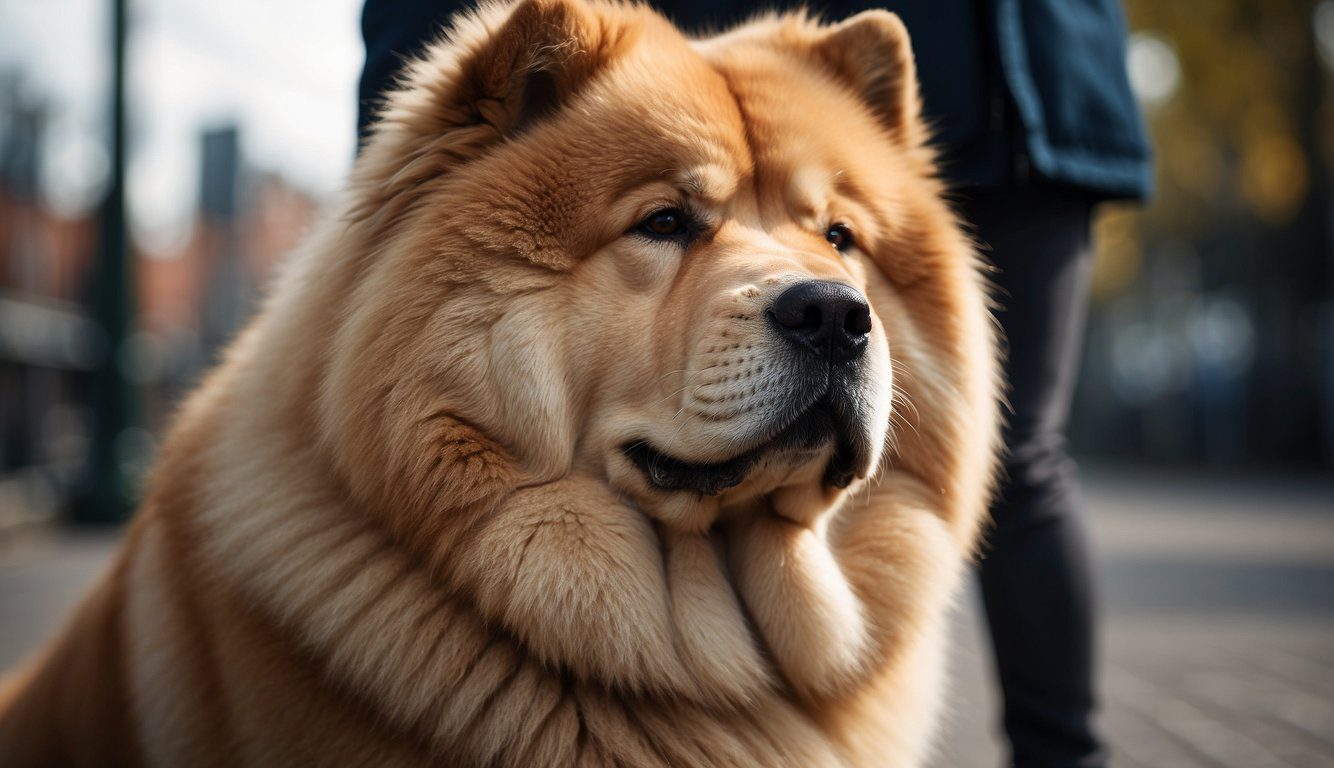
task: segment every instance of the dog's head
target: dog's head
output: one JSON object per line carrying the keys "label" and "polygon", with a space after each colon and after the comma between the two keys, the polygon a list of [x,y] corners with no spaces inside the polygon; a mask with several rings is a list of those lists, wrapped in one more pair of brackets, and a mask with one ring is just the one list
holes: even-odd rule
{"label": "dog's head", "polygon": [[[949,450],[933,443],[906,450],[890,436],[897,392],[932,386],[959,358],[989,353],[960,347],[955,305],[976,299],[972,255],[941,198],[923,136],[908,36],[894,15],[872,10],[830,27],[800,16],[766,17],[720,37],[692,42],[647,8],[566,0],[530,0],[461,19],[448,39],[412,65],[385,107],[354,174],[352,215],[338,261],[310,270],[337,303],[320,385],[321,436],[357,501],[384,514],[397,532],[431,550],[510,493],[576,475],[599,482],[661,531],[697,534],[734,515],[775,512],[802,526],[816,526],[892,455],[928,473],[947,466]],[[942,420],[952,420],[952,394],[941,392]]]}

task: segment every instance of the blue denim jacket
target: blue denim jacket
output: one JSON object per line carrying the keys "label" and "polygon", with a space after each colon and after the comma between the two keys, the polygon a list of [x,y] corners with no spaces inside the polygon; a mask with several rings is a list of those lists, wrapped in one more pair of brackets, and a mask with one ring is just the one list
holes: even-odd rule
{"label": "blue denim jacket", "polygon": [[[942,151],[944,176],[960,185],[1004,186],[1034,182],[1056,183],[1082,189],[1095,199],[1147,197],[1152,187],[1151,155],[1140,112],[1130,90],[1124,59],[1126,28],[1119,0],[830,0],[806,4],[833,20],[873,7],[885,7],[901,15],[912,37],[926,112]],[[453,12],[469,4],[455,0],[367,0],[362,17],[367,56],[361,83],[360,125],[364,132],[375,104],[405,57],[417,53]],[[685,28],[718,27],[775,4],[748,0],[655,0],[656,5]]]}

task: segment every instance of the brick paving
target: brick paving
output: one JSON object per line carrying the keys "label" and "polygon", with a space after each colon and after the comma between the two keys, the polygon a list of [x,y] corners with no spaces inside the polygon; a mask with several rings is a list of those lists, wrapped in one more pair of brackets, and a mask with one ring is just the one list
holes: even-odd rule
{"label": "brick paving", "polygon": [[[1104,726],[1114,746],[1114,765],[1120,768],[1334,768],[1334,485],[1309,479],[1281,480],[1183,478],[1124,471],[1088,472],[1087,498],[1103,579]],[[115,534],[29,531],[0,535],[0,669],[9,666],[55,628],[105,562],[115,542]],[[956,612],[949,715],[932,768],[997,768],[1004,754],[995,735],[996,709],[975,594],[967,594]]]}

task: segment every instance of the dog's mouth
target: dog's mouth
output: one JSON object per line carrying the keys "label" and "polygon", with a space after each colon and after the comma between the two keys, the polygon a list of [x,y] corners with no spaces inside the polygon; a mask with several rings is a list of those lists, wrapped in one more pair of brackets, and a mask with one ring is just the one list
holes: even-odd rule
{"label": "dog's mouth", "polygon": [[690,491],[705,496],[715,496],[741,484],[766,457],[813,452],[832,442],[835,447],[823,474],[823,485],[835,488],[845,488],[857,477],[865,475],[869,459],[868,440],[834,399],[826,396],[797,415],[790,423],[764,442],[730,459],[709,463],[693,462],[675,457],[657,448],[645,440],[631,441],[622,447],[623,453],[641,472],[652,487],[662,491]]}

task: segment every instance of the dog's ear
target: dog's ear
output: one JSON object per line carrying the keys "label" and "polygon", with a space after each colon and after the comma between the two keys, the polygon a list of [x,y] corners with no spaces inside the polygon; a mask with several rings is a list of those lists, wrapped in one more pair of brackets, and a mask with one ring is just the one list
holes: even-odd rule
{"label": "dog's ear", "polygon": [[525,0],[516,6],[497,31],[477,42],[472,55],[463,59],[456,98],[461,108],[472,111],[470,117],[490,126],[503,135],[519,131],[551,112],[588,80],[605,61],[607,41],[599,18],[580,0]]}
{"label": "dog's ear", "polygon": [[916,145],[926,138],[920,117],[920,101],[915,65],[907,29],[897,15],[883,10],[868,10],[822,31],[822,36],[815,41],[813,51],[840,78],[848,82],[893,134],[907,144]]}
{"label": "dog's ear", "polygon": [[453,166],[473,159],[506,137],[528,129],[583,87],[631,38],[611,8],[592,9],[582,0],[523,0],[515,5],[483,4],[477,11],[456,16],[448,36],[406,67],[395,90],[388,95],[353,174],[353,183],[365,190],[362,204],[353,214],[358,218],[374,217],[381,225],[390,222],[411,204],[413,190],[445,174]]}

